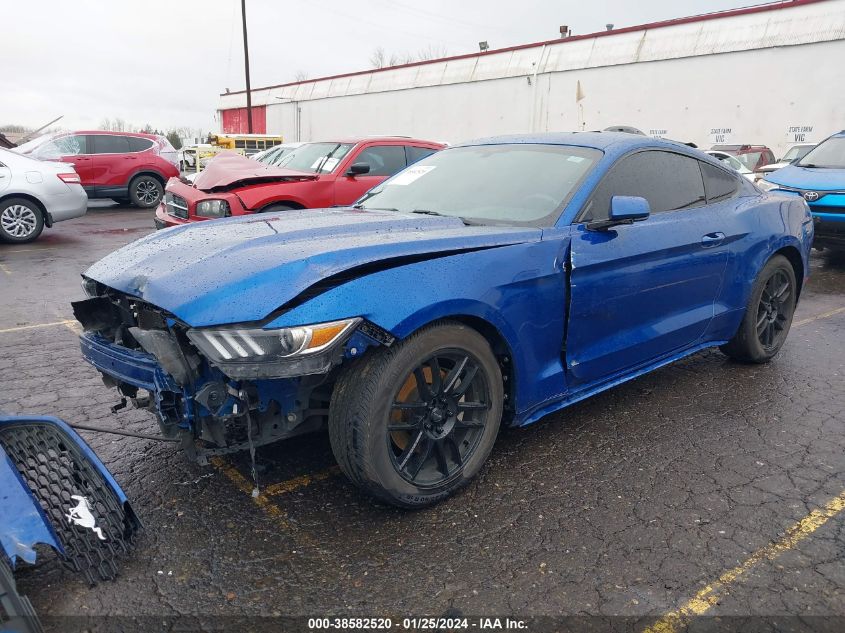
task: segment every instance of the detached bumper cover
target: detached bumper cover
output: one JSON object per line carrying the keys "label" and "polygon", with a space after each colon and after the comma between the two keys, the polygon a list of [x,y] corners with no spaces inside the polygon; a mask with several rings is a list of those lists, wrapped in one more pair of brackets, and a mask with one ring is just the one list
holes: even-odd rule
{"label": "detached bumper cover", "polygon": [[56,418],[27,416],[0,416],[0,542],[2,553],[13,568],[18,558],[30,563],[36,560],[35,545],[45,544],[53,548],[69,568],[84,575],[92,585],[98,580],[111,580],[117,575],[117,560],[127,554],[141,525],[123,492],[107,469],[82,439],[64,422]]}

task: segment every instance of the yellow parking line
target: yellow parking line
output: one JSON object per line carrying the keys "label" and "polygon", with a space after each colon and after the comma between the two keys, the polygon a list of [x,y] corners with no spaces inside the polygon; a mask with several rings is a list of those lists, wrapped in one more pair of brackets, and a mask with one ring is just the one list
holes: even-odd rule
{"label": "yellow parking line", "polygon": [[330,478],[340,473],[340,469],[337,465],[330,468],[313,474],[308,474],[292,478],[288,480],[269,485],[263,489],[266,496],[276,496],[292,492],[298,489],[306,487],[317,481],[322,481]]}
{"label": "yellow parking line", "polygon": [[73,320],[63,320],[61,321],[31,325],[0,329],[0,334],[4,333],[49,327],[58,326],[68,326],[77,322]]}
{"label": "yellow parking line", "polygon": [[844,312],[845,312],[845,307],[841,307],[812,317],[809,317],[793,323],[793,327],[797,327],[822,319],[828,318]]}
{"label": "yellow parking line", "polygon": [[32,252],[38,252],[43,251],[56,250],[56,247],[47,247],[43,248],[31,248],[25,249],[5,250],[1,253],[9,253]]}
{"label": "yellow parking line", "polygon": [[316,543],[307,533],[300,533],[287,519],[287,513],[269,500],[264,492],[253,497],[254,486],[233,466],[220,457],[212,457],[210,461],[212,465],[232,482],[236,488],[249,496],[257,506],[278,523],[283,530],[290,532],[297,532],[297,541],[311,546]]}
{"label": "yellow parking line", "polygon": [[643,633],[674,633],[683,628],[684,621],[690,617],[703,615],[720,601],[720,593],[726,593],[728,586],[759,563],[776,558],[783,553],[794,548],[797,544],[808,537],[834,517],[845,509],[845,490],[840,495],[828,502],[823,508],[815,510],[790,527],[782,538],[756,551],[744,562],[721,575],[717,580],[700,590],[696,595],[677,610],[666,614],[652,626],[646,629]]}
{"label": "yellow parking line", "polygon": [[12,274],[12,272],[2,263],[0,263],[0,270],[1,270],[7,275],[11,276]]}

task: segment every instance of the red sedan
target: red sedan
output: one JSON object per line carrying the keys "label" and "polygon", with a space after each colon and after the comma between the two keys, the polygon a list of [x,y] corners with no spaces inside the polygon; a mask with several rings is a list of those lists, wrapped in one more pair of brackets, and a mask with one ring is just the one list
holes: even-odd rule
{"label": "red sedan", "polygon": [[444,144],[401,137],[369,137],[306,144],[296,149],[277,166],[270,167],[238,155],[222,155],[214,159],[192,184],[173,178],[167,183],[164,200],[157,210],[155,222],[158,229],[197,221],[255,213],[307,208],[322,208],[351,204],[370,189],[409,165],[443,148]]}

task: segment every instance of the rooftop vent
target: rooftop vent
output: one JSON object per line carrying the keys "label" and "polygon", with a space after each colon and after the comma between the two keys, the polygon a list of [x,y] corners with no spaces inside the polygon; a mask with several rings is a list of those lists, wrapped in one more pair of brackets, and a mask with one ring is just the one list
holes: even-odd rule
{"label": "rooftop vent", "polygon": [[561,25],[559,30],[560,32],[560,37],[562,38],[566,38],[570,36],[571,34],[571,29],[566,25]]}

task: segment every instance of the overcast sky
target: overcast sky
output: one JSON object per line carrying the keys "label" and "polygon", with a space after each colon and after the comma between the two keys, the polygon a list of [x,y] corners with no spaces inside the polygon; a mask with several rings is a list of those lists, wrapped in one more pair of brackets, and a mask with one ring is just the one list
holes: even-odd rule
{"label": "overcast sky", "polygon": [[[226,89],[244,89],[240,0],[10,0],[3,6],[3,33],[0,37],[0,124],[39,126],[60,115],[65,115],[59,125],[68,129],[97,128],[104,117],[119,117],[138,126],[148,124],[161,129],[183,126],[214,130],[218,95]],[[561,24],[568,24],[576,35],[602,30],[608,21],[620,27],[754,4],[749,0],[518,0],[346,0],[247,0],[252,86],[257,87],[293,81],[300,71],[311,78],[369,68],[371,55],[377,46],[400,56],[430,49],[453,55],[475,51],[482,39],[495,48],[555,38]]]}

